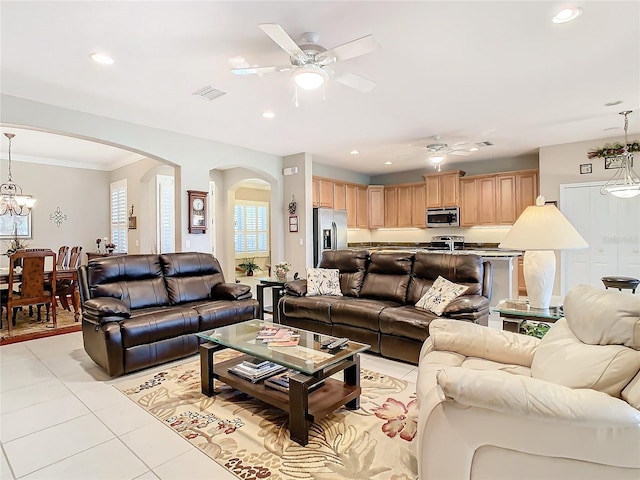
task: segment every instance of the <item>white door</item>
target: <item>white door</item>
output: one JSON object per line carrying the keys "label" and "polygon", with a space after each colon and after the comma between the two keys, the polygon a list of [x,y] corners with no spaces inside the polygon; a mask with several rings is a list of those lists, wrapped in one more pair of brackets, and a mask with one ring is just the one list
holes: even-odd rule
{"label": "white door", "polygon": [[600,193],[601,184],[561,185],[561,210],[590,245],[586,250],[567,250],[562,252],[562,267],[561,280],[563,297],[573,287],[580,284],[587,284],[600,288],[604,287],[601,280],[602,276],[619,275],[640,278],[640,196],[629,199],[622,199]]}

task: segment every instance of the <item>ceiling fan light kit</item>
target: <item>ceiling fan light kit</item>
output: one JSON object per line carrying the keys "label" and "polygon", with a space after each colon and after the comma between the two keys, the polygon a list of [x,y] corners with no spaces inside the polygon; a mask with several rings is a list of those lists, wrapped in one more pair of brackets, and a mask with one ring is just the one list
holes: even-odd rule
{"label": "ceiling fan light kit", "polygon": [[305,90],[314,90],[323,85],[327,77],[327,73],[320,67],[315,65],[307,65],[297,69],[293,72],[292,76],[296,85]]}

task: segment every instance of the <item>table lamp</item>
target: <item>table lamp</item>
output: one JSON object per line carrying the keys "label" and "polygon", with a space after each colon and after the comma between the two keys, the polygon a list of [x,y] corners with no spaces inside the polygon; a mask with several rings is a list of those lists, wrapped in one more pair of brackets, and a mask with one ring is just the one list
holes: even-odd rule
{"label": "table lamp", "polygon": [[514,224],[498,247],[525,251],[524,258],[524,276],[530,307],[540,309],[549,309],[555,275],[556,259],[554,250],[589,248],[587,243],[554,204],[545,204],[545,198],[539,195],[536,200],[536,205],[527,207]]}

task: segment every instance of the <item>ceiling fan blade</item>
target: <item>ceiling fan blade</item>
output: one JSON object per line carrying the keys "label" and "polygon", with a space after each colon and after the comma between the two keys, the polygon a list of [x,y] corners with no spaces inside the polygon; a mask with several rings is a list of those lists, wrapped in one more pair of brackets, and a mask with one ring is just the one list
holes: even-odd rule
{"label": "ceiling fan blade", "polygon": [[276,43],[291,56],[295,57],[302,61],[309,61],[309,56],[305,53],[304,53],[291,37],[284,31],[280,25],[276,24],[260,24],[259,27]]}
{"label": "ceiling fan blade", "polygon": [[376,86],[376,82],[373,81],[361,76],[347,72],[336,76],[335,80],[340,83],[364,93],[368,93],[372,91]]}
{"label": "ceiling fan blade", "polygon": [[449,152],[452,155],[464,156],[468,156],[471,155],[471,152],[463,150],[453,150]]}
{"label": "ceiling fan blade", "polygon": [[269,66],[259,67],[239,68],[230,70],[235,74],[238,75],[249,75],[271,73],[291,70],[292,66]]}
{"label": "ceiling fan blade", "polygon": [[372,35],[368,35],[363,37],[341,45],[317,55],[318,61],[327,58],[335,58],[335,61],[342,61],[373,52],[381,48],[378,43]]}
{"label": "ceiling fan blade", "polygon": [[452,149],[465,149],[470,148],[468,142],[458,142],[452,145],[451,146]]}

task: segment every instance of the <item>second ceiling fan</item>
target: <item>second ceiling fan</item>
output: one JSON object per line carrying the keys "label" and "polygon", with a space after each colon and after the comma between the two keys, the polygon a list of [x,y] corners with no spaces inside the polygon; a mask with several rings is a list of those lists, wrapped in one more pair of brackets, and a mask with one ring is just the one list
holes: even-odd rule
{"label": "second ceiling fan", "polygon": [[255,75],[286,71],[292,71],[293,79],[298,86],[307,90],[312,90],[322,86],[327,79],[331,77],[340,83],[364,93],[370,92],[375,87],[376,82],[356,74],[350,73],[335,74],[329,66],[335,63],[367,54],[379,49],[380,46],[371,34],[328,50],[317,43],[320,35],[311,32],[303,33],[301,40],[301,44],[297,44],[279,24],[260,24],[259,27],[281,48],[290,55],[290,65],[270,66],[239,68],[231,69],[235,75]]}

